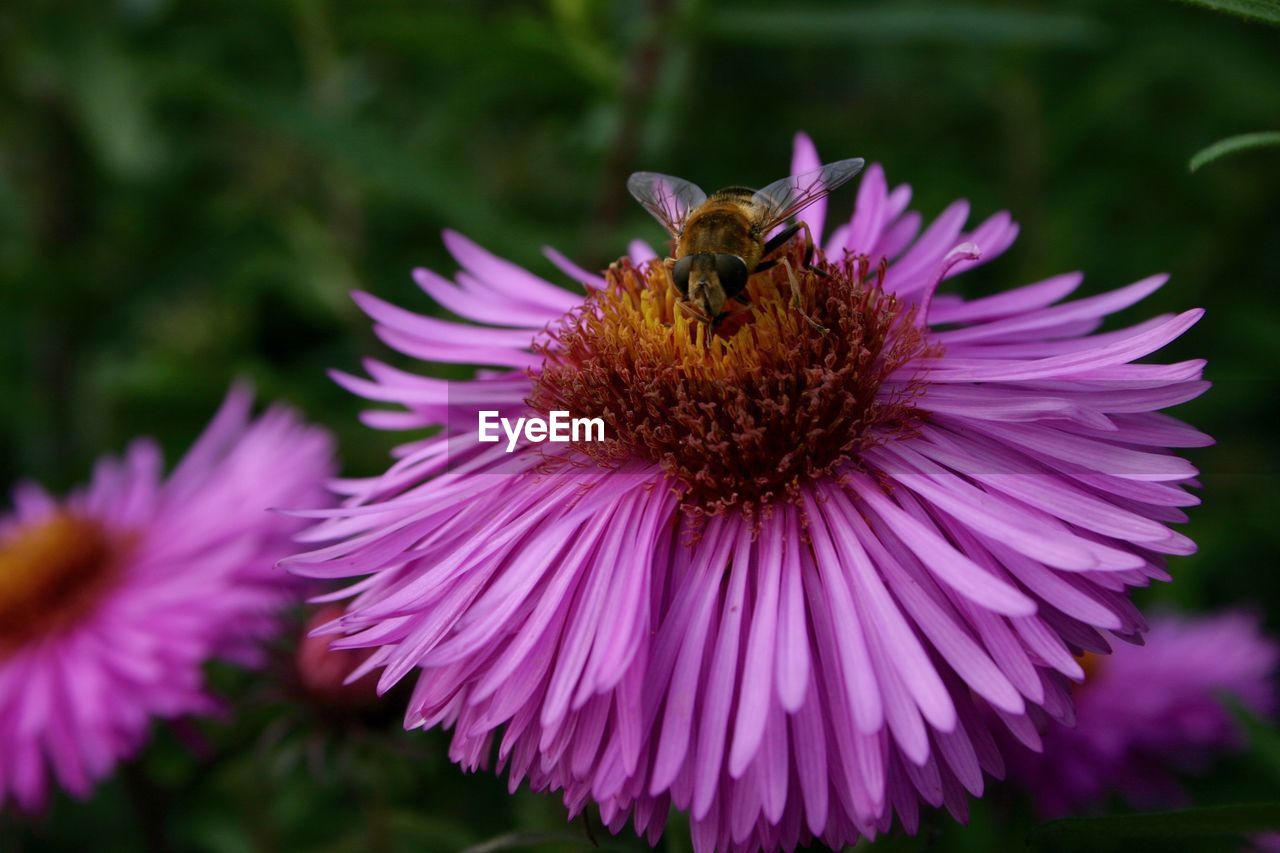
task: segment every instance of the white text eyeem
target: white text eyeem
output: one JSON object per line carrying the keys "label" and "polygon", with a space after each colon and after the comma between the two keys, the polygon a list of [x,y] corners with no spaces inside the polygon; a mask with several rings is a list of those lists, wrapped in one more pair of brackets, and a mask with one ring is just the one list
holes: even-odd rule
{"label": "white text eyeem", "polygon": [[500,415],[497,410],[483,410],[479,413],[478,440],[483,443],[498,443],[504,433],[507,440],[506,452],[513,452],[522,437],[528,442],[537,443],[548,441],[559,443],[586,441],[603,441],[605,432],[603,418],[572,418],[569,412],[556,410],[549,413],[548,419],[535,416],[517,418],[513,421]]}

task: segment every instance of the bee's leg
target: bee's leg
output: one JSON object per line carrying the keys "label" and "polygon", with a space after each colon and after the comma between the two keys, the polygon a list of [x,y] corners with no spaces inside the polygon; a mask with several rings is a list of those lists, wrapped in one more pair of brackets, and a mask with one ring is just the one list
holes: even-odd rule
{"label": "bee's leg", "polygon": [[676,259],[668,257],[661,261],[661,265],[665,272],[668,281],[674,289],[678,289],[676,286],[673,272]]}
{"label": "bee's leg", "polygon": [[813,264],[813,260],[817,244],[813,237],[807,222],[802,221],[797,225],[804,231],[805,237],[805,247],[802,259],[802,266],[807,270],[823,278],[830,278],[829,274],[824,270]]}
{"label": "bee's leg", "polygon": [[802,222],[797,222],[788,227],[764,243],[762,250],[762,257],[767,256],[783,246],[788,242],[803,228],[807,229],[807,225]]}
{"label": "bee's leg", "polygon": [[788,259],[782,258],[780,262],[786,270],[790,282],[792,297],[792,305],[809,324],[815,329],[826,335],[829,330],[810,317],[804,310],[802,295],[798,279]]}
{"label": "bee's leg", "polygon": [[[812,262],[817,245],[807,222],[800,221],[783,230],[764,244],[762,251],[762,257],[766,257],[771,253],[782,247],[798,233],[803,231],[805,238],[805,245],[801,267],[823,278],[829,278],[829,274],[824,270],[816,266]],[[765,270],[779,263],[776,259],[762,263],[756,267],[755,272]]]}

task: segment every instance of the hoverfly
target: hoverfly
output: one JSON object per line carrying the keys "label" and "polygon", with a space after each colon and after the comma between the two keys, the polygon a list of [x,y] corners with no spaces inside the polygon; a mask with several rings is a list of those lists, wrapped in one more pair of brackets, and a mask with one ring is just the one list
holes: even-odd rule
{"label": "hoverfly", "polygon": [[[827,164],[808,172],[776,181],[759,190],[729,186],[709,196],[695,184],[676,177],[650,172],[634,172],[626,183],[630,192],[668,231],[675,240],[674,257],[666,261],[681,299],[675,304],[713,329],[729,314],[724,307],[731,300],[747,305],[746,285],[750,276],[778,264],[779,260],[765,260],[794,237],[804,225],[797,222],[770,238],[768,232],[858,174],[865,161],[856,157]],[[791,279],[794,303],[799,307],[799,286],[787,260],[783,259]],[[811,325],[822,328],[806,315]]]}

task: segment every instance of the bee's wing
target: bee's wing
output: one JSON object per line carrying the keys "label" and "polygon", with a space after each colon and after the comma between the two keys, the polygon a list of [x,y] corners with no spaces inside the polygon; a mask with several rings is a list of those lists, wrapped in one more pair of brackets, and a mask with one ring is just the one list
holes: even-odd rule
{"label": "bee's wing", "polygon": [[707,199],[706,193],[691,182],[672,176],[649,172],[638,172],[631,175],[627,183],[628,189],[641,205],[649,212],[675,237],[679,237],[689,213]]}
{"label": "bee's wing", "polygon": [[823,197],[855,176],[862,168],[865,162],[862,158],[853,158],[830,163],[808,172],[779,180],[757,191],[753,197],[753,202],[761,210],[759,230],[767,231]]}

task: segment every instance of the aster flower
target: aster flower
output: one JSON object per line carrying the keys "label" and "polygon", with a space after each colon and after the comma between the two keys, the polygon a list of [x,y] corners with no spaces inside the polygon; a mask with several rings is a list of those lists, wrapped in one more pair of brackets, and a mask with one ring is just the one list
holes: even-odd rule
{"label": "aster flower", "polygon": [[1174,771],[1201,769],[1213,758],[1243,745],[1243,736],[1224,702],[1235,701],[1259,715],[1269,715],[1276,710],[1275,674],[1280,658],[1280,646],[1262,634],[1256,616],[1236,611],[1196,618],[1166,614],[1152,620],[1145,646],[1121,646],[1110,656],[1086,655],[1083,662],[1089,678],[1074,689],[1075,725],[1049,727],[1040,752],[1011,749],[1010,776],[1033,794],[1038,809],[1046,816],[1064,816],[1099,804],[1108,794],[1120,793],[1136,808],[1155,808],[1185,800]]}
{"label": "aster flower", "polygon": [[202,666],[213,657],[252,665],[260,656],[257,642],[274,629],[281,606],[293,599],[296,581],[273,565],[289,552],[299,521],[267,510],[280,506],[316,507],[325,503],[323,481],[331,472],[331,441],[324,431],[302,424],[291,412],[277,407],[250,422],[251,393],[234,388],[207,429],[166,479],[158,446],[147,440],[135,440],[121,459],[102,458],[88,486],[60,500],[31,483],[15,489],[13,513],[0,519],[0,807],[13,804],[26,812],[41,809],[54,783],[79,797],[142,746],[152,719],[208,712],[217,708],[204,683]]}
{"label": "aster flower", "polygon": [[[615,833],[630,819],[638,832],[656,840],[671,804],[689,813],[696,848],[792,848],[815,837],[834,847],[901,825],[914,831],[922,802],[965,815],[966,798],[1004,768],[988,721],[1031,743],[1035,712],[1066,719],[1079,649],[1107,652],[1112,637],[1135,638],[1146,628],[1125,589],[1167,577],[1163,558],[1195,547],[1167,524],[1183,520],[1195,469],[1166,448],[1205,445],[1206,436],[1156,411],[1200,395],[1203,362],[1136,363],[1184,333],[1201,315],[1197,310],[1096,334],[1104,317],[1138,302],[1166,281],[1159,275],[1108,293],[1061,304],[1083,279],[1074,272],[977,300],[937,291],[944,282],[1005,251],[1018,229],[1003,212],[966,231],[968,204],[956,201],[928,226],[908,207],[911,192],[873,165],[863,177],[852,217],[827,232],[825,202],[802,214],[821,248],[816,271],[800,272],[805,312],[830,332],[822,333],[791,307],[782,266],[751,280],[751,307],[712,336],[674,307],[675,290],[652,249],[640,243],[599,277],[550,250],[549,259],[588,290],[579,297],[447,231],[444,241],[462,268],[454,281],[418,269],[416,283],[463,323],[418,315],[366,294],[355,295],[383,341],[411,358],[486,366],[471,382],[450,382],[367,361],[367,378],[335,374],[353,392],[400,408],[367,412],[370,427],[398,430],[440,425],[440,433],[405,444],[384,476],[343,484],[348,500],[305,535],[319,547],[286,561],[298,573],[323,578],[356,577],[346,615],[328,627],[339,647],[375,649],[364,670],[380,669],[382,689],[418,672],[405,724],[453,727],[451,758],[466,768],[505,767],[511,784],[561,792],[571,814],[594,802]],[[477,442],[477,411],[514,418],[557,410],[605,420],[605,442],[492,444]],[[793,174],[819,165],[811,142],[798,137]]]}

